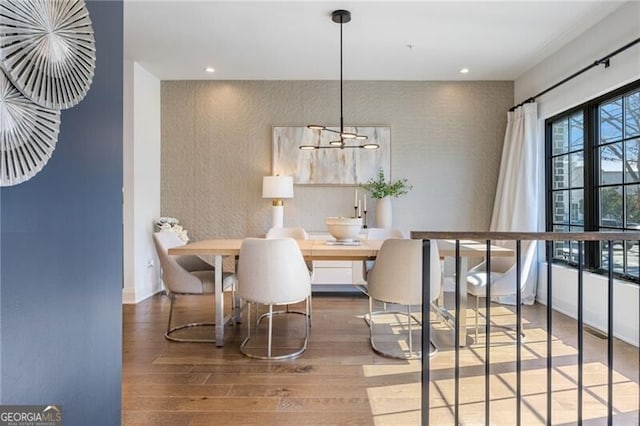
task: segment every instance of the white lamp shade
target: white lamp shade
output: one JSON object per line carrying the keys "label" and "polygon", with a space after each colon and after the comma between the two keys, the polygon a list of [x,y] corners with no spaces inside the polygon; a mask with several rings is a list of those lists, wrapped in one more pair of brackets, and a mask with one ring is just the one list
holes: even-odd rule
{"label": "white lamp shade", "polygon": [[278,199],[283,198],[293,198],[293,180],[291,176],[265,176],[263,179],[263,189],[262,198],[274,198]]}

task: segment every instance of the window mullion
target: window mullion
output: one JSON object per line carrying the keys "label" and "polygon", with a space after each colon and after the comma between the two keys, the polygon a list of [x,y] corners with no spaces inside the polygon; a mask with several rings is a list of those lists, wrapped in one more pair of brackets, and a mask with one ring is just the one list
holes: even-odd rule
{"label": "window mullion", "polygon": [[[599,206],[599,195],[598,186],[600,177],[599,173],[597,137],[598,129],[597,104],[590,103],[585,106],[583,111],[585,119],[584,134],[585,160],[585,170],[588,175],[585,178],[585,196],[590,199],[584,203],[589,207],[585,213],[585,230],[590,231],[597,231],[599,228],[600,211]],[[597,269],[600,265],[600,253],[599,242],[587,242],[585,245],[585,267],[589,269]]]}
{"label": "window mullion", "polygon": [[[627,120],[629,114],[640,114],[637,110],[640,106],[640,79],[604,95],[545,120],[545,136],[546,230],[551,231],[573,226],[577,227],[582,219],[585,231],[598,231],[603,223],[603,230],[610,229],[626,230],[640,222],[640,208],[637,204],[639,182],[637,176],[629,181],[626,166],[637,169],[640,155],[636,152],[640,145],[635,140],[640,138],[638,119]],[[638,256],[634,250],[634,260],[630,263],[628,244],[623,243],[621,252],[616,249],[616,275],[628,279],[635,279],[638,273]],[[584,246],[585,253],[584,262],[586,268],[599,271],[602,266],[601,242],[587,242]],[[564,242],[547,255],[549,261],[558,260],[572,265],[574,253],[569,242]],[[581,166],[575,152],[580,153],[579,141],[580,135],[572,133],[579,130],[582,125],[583,189],[572,185],[579,185],[579,178],[576,173]],[[625,162],[632,151],[633,155],[632,163]],[[606,115],[607,119],[600,122],[600,114]],[[632,196],[625,195],[632,190]],[[579,205],[581,195],[583,206]],[[623,259],[618,258],[622,252]],[[581,217],[581,207],[584,211]]]}

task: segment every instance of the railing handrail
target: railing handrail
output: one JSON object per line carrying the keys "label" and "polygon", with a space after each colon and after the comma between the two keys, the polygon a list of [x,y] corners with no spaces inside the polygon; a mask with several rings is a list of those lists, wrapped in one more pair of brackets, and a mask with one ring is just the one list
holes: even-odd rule
{"label": "railing handrail", "polygon": [[575,241],[608,241],[623,240],[640,241],[640,231],[627,231],[597,232],[593,231],[585,232],[502,232],[468,231],[411,231],[411,238],[425,240],[437,239],[474,240],[482,241],[491,240],[531,240],[554,241],[570,240]]}

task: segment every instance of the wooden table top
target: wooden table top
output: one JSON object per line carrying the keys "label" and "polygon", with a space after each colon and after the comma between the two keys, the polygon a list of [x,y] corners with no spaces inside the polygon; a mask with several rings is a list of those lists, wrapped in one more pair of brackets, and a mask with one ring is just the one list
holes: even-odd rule
{"label": "wooden table top", "polygon": [[[375,258],[383,242],[382,240],[362,240],[358,246],[329,245],[326,240],[296,240],[304,257],[308,259],[319,260],[366,260]],[[238,256],[243,239],[213,239],[194,242],[168,250],[170,255],[211,255]],[[482,242],[463,240],[460,245],[460,255],[464,257],[484,257],[486,244]],[[438,246],[441,256],[455,256],[455,240],[438,240]],[[497,246],[492,246],[491,254],[498,257],[513,256],[514,250]]]}
{"label": "wooden table top", "polygon": [[[320,260],[365,260],[375,258],[383,241],[361,241],[359,245],[349,246],[333,245],[327,244],[327,240],[296,240],[304,257],[309,259]],[[173,248],[169,250],[169,255],[214,255],[235,256],[239,255],[242,239],[214,239],[194,242],[183,246]]]}

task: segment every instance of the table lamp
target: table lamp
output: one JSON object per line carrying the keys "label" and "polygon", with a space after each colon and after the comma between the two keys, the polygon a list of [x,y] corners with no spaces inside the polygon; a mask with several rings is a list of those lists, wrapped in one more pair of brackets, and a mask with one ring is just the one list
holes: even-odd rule
{"label": "table lamp", "polygon": [[283,198],[293,198],[293,180],[291,176],[263,176],[263,187],[262,198],[272,198],[272,228],[283,228]]}

